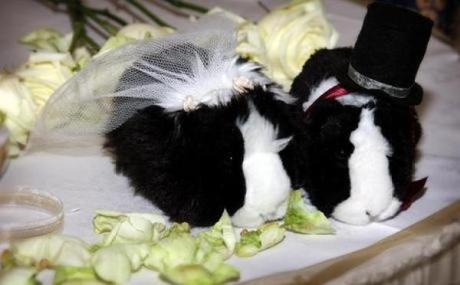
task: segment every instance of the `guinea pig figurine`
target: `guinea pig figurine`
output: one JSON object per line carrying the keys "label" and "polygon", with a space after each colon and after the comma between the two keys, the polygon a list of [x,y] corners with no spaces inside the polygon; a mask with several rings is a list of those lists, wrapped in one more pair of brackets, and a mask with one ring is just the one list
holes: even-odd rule
{"label": "guinea pig figurine", "polygon": [[420,103],[423,90],[414,80],[420,63],[423,58],[430,35],[432,22],[420,15],[396,6],[378,3],[370,5],[355,47],[319,50],[308,60],[292,85],[291,93],[297,100],[297,111],[301,113],[303,134],[297,146],[305,162],[291,178],[294,184],[303,185],[313,205],[326,214],[346,223],[361,225],[390,218],[396,214],[407,194],[412,178],[417,145],[422,131],[413,105]]}
{"label": "guinea pig figurine", "polygon": [[[328,90],[339,83],[327,63],[335,64],[339,61],[347,61],[352,52],[350,48],[339,49],[318,51],[306,64],[301,74],[295,81],[292,88],[292,94],[299,96],[299,108],[304,109],[303,127],[305,140],[302,150],[307,161],[304,171],[295,181],[308,192],[311,203],[326,214],[346,223],[363,225],[375,220],[383,220],[394,215],[398,210],[412,177],[416,144],[419,140],[421,129],[414,109],[410,106],[399,105],[358,92],[354,92],[337,98],[315,100]],[[324,69],[322,74],[318,74],[319,62]]]}
{"label": "guinea pig figurine", "polygon": [[[177,48],[169,49],[148,56],[130,67],[121,78],[118,89],[122,90],[134,84],[142,86],[158,80],[148,73],[161,65],[163,74],[175,72],[182,58],[191,58],[201,66],[201,72],[185,66],[180,70],[190,81],[179,79],[182,88],[166,94],[153,105],[139,110],[118,128],[106,134],[106,147],[112,155],[117,171],[127,176],[135,191],[148,199],[175,222],[187,222],[195,226],[209,226],[216,222],[226,209],[236,226],[255,227],[268,220],[279,219],[285,214],[290,186],[290,179],[285,170],[279,154],[288,143],[292,132],[288,123],[290,97],[261,73],[259,66],[235,56],[222,64],[226,67],[217,72],[210,65],[214,64],[208,53],[193,45],[188,45]],[[181,104],[174,110],[165,107],[171,101],[173,106],[177,100]],[[185,100],[181,101],[179,93],[186,93]],[[207,69],[215,71],[206,73]]]}

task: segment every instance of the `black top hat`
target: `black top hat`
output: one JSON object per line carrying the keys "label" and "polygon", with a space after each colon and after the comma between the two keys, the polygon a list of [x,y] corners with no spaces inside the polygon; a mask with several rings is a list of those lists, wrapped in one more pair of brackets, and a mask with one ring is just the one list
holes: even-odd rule
{"label": "black top hat", "polygon": [[423,89],[414,81],[420,64],[424,56],[431,33],[433,22],[427,18],[413,11],[393,5],[375,2],[370,4],[348,66],[344,66],[338,77],[339,81],[348,89],[357,91],[364,90],[368,93],[402,104],[417,105],[422,101]]}

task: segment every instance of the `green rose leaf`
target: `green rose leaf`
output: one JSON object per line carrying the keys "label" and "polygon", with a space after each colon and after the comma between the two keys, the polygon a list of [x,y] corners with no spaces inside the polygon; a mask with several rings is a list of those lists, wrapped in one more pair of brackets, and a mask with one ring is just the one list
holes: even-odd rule
{"label": "green rose leaf", "polygon": [[223,284],[227,282],[237,280],[240,275],[238,270],[233,266],[228,264],[222,263],[213,271],[210,271],[203,266],[199,264],[190,264],[180,265],[173,268],[162,273],[162,277],[168,281],[174,284],[189,285],[212,285]]}
{"label": "green rose leaf", "polygon": [[160,239],[165,228],[165,221],[163,217],[157,214],[135,213],[124,213],[109,211],[96,211],[96,215],[93,221],[94,231],[99,234],[102,233],[106,234],[102,243],[102,246],[107,246],[113,244],[126,243],[151,242],[155,242]]}
{"label": "green rose leaf", "polygon": [[4,271],[0,271],[0,285],[37,285],[41,284],[35,279],[35,277],[38,271],[36,268],[30,267],[15,267]]}
{"label": "green rose leaf", "polygon": [[183,223],[181,224],[173,224],[170,229],[166,233],[164,238],[163,238],[151,247],[149,255],[143,264],[148,268],[164,272],[179,265],[192,263],[194,259],[197,248],[197,241],[191,234],[188,224]]}
{"label": "green rose leaf", "polygon": [[205,252],[211,250],[215,251],[219,253],[226,259],[232,255],[234,251],[236,242],[236,237],[231,221],[230,217],[225,210],[219,221],[212,227],[208,230],[198,234],[198,238],[200,245],[199,250],[202,250],[199,253]]}
{"label": "green rose leaf", "polygon": [[104,247],[95,252],[91,260],[91,263],[97,276],[103,280],[108,282],[112,282],[118,284],[123,284],[128,281],[132,273],[140,269],[146,257],[148,256],[150,248],[148,244],[117,244]]}
{"label": "green rose leaf", "polygon": [[235,252],[237,256],[243,257],[247,257],[252,256],[263,250],[270,248],[279,243],[284,239],[285,235],[285,231],[278,223],[275,222],[271,223],[265,224],[252,231],[247,230],[243,230],[240,234],[241,236],[240,240],[236,245]]}
{"label": "green rose leaf", "polygon": [[288,203],[288,207],[287,212],[284,219],[284,226],[287,230],[299,233],[310,234],[332,234],[336,231],[332,227],[330,221],[325,217],[323,213],[317,210],[309,210],[304,203],[302,197],[301,190],[297,190],[291,192]]}
{"label": "green rose leaf", "polygon": [[69,266],[84,267],[88,265],[91,257],[87,244],[78,238],[62,235],[47,235],[43,236],[32,238],[11,243],[11,250],[16,263],[22,266],[44,266],[48,267],[63,266]]}
{"label": "green rose leaf", "polygon": [[61,266],[56,268],[56,271],[54,276],[53,285],[103,285],[108,284],[100,280],[93,269],[89,267],[77,267]]}

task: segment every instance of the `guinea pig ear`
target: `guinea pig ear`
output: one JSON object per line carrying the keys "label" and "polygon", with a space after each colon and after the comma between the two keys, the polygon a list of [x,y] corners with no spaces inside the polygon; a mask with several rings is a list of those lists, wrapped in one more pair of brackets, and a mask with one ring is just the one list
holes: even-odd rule
{"label": "guinea pig ear", "polygon": [[292,138],[292,136],[289,137],[281,139],[278,139],[274,141],[274,145],[276,152],[279,152],[283,150],[288,145]]}

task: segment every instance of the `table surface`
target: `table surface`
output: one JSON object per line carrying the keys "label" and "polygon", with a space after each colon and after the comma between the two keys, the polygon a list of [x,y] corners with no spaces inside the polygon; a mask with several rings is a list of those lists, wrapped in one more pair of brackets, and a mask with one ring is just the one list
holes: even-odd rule
{"label": "table surface", "polygon": [[[366,247],[436,212],[460,198],[460,152],[458,148],[460,144],[460,58],[451,48],[432,37],[416,80],[425,88],[425,100],[417,107],[424,130],[424,134],[419,147],[420,153],[415,178],[428,176],[427,191],[411,208],[390,221],[359,227],[333,222],[338,234],[331,236],[307,236],[288,233],[286,239],[282,244],[249,259],[230,258],[230,262],[240,268],[242,281],[278,272],[301,268]],[[156,209],[142,197],[134,196],[125,177],[117,175],[109,158],[99,154],[88,156],[68,156],[44,153],[35,153],[12,161],[7,171],[0,181],[0,191],[15,187],[33,187],[53,193],[63,201],[65,208],[65,222],[63,233],[77,236],[88,241],[95,241],[97,237],[93,234],[91,222],[95,209],[108,209],[129,212],[148,212]],[[52,27],[63,32],[71,31],[66,15],[51,12],[37,1],[29,0],[0,1],[0,68],[11,69],[25,61],[28,51],[16,42],[20,36],[38,27]],[[325,6],[328,17],[340,34],[339,46],[349,46],[353,44],[361,26],[365,8],[351,2],[338,0],[327,0]],[[264,13],[263,9],[252,0],[194,0],[210,7],[217,5],[252,19],[259,19]],[[133,276],[129,284],[146,284],[158,279],[149,272],[142,272]],[[187,20],[164,14],[164,18],[180,27],[186,24]],[[287,1],[265,0],[269,8]],[[105,1],[93,0],[93,4],[103,6]]]}

